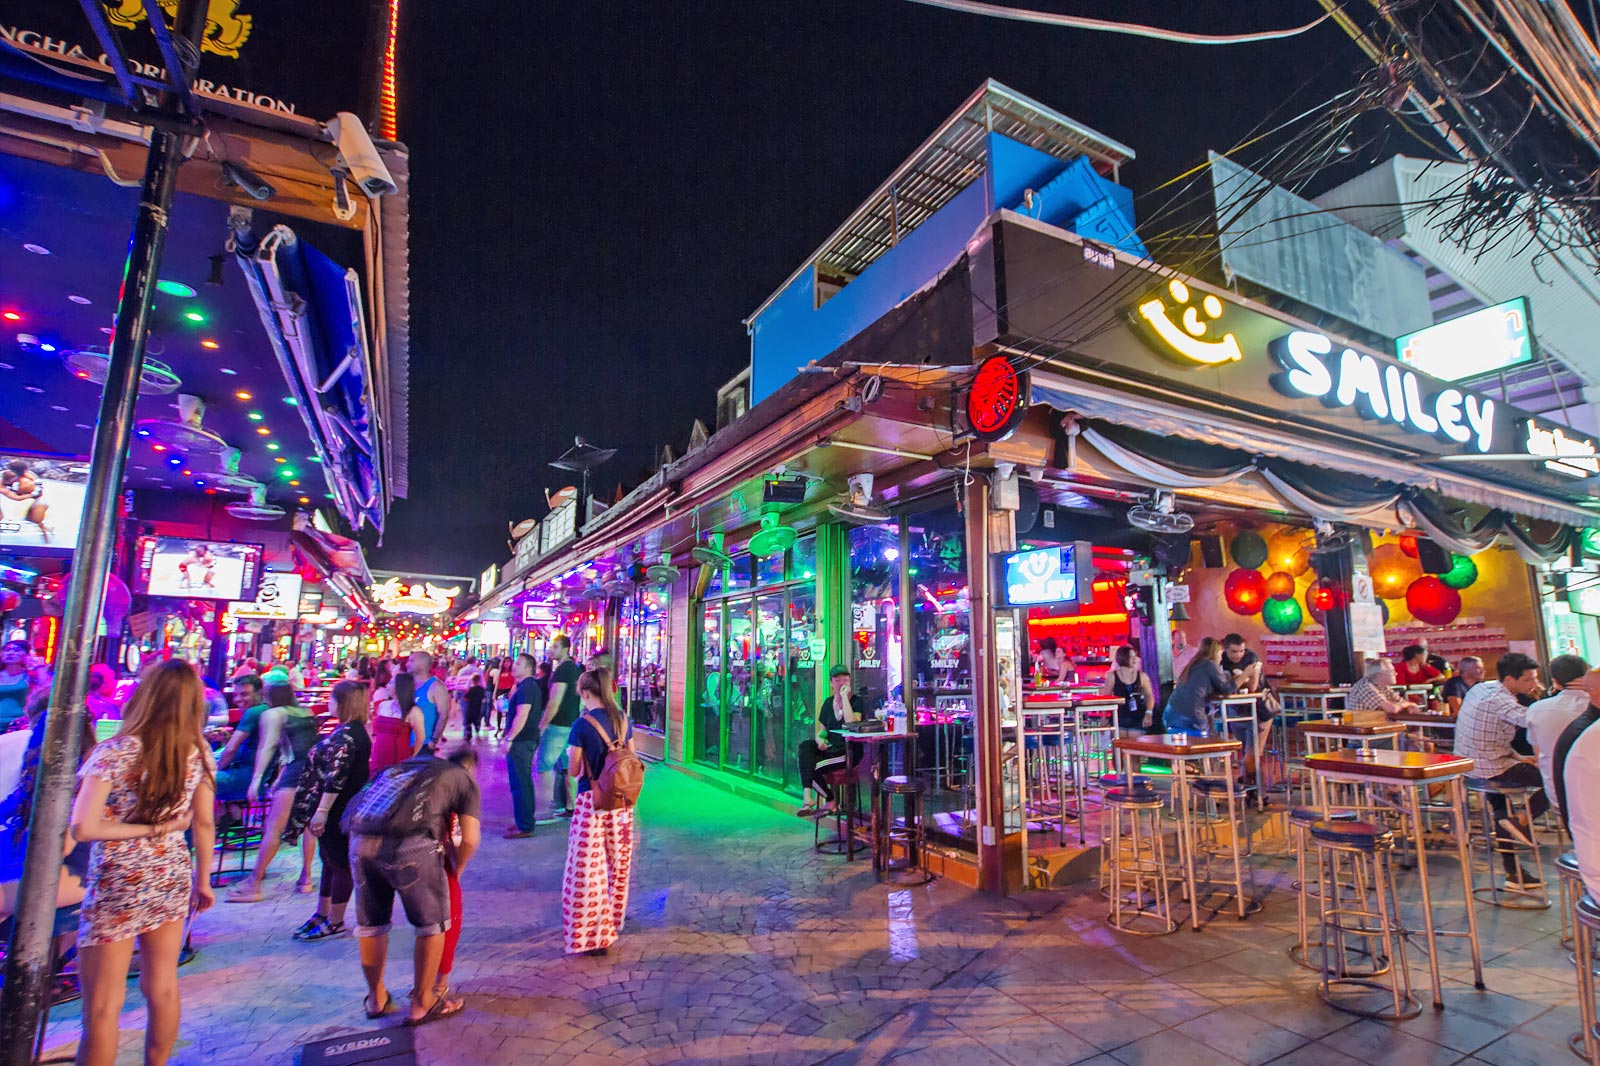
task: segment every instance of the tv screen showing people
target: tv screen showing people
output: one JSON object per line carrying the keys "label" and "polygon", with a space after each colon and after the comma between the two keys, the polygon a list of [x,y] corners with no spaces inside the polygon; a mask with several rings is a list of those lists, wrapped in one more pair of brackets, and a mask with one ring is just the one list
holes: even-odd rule
{"label": "tv screen showing people", "polygon": [[83,503],[88,466],[81,460],[5,454],[0,454],[0,547],[17,547],[69,551],[75,548]]}
{"label": "tv screen showing people", "polygon": [[150,536],[139,541],[140,591],[152,596],[228,600],[249,600],[255,597],[263,553],[263,545],[208,541],[190,538]]}

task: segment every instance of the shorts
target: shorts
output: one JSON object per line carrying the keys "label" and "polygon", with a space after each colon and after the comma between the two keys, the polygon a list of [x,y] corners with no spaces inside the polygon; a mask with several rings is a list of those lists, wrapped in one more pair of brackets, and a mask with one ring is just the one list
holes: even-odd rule
{"label": "shorts", "polygon": [[297,789],[307,765],[308,759],[296,759],[287,764],[281,769],[273,786],[273,791],[291,790]]}
{"label": "shorts", "polygon": [[450,919],[448,882],[441,844],[426,836],[393,838],[368,835],[353,835],[350,844],[351,867],[355,890],[357,936],[386,935],[391,925],[395,896],[399,897],[407,919],[419,937],[440,935],[449,929]]}
{"label": "shorts", "polygon": [[546,773],[555,771],[561,763],[571,732],[571,726],[551,725],[542,732],[534,762],[534,772]]}

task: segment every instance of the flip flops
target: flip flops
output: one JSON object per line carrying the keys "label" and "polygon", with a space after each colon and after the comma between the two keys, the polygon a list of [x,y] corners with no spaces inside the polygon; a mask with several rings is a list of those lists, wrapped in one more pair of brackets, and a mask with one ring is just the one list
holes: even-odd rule
{"label": "flip flops", "polygon": [[416,1027],[424,1025],[456,1015],[463,1011],[465,1006],[464,999],[451,1000],[445,997],[438,997],[431,1008],[420,1018],[407,1017],[403,1023],[404,1027]]}
{"label": "flip flops", "polygon": [[386,990],[384,1002],[376,1012],[366,1006],[371,999],[370,994],[363,998],[362,1004],[365,1015],[369,1020],[375,1020],[394,1013],[398,1008],[391,994]]}

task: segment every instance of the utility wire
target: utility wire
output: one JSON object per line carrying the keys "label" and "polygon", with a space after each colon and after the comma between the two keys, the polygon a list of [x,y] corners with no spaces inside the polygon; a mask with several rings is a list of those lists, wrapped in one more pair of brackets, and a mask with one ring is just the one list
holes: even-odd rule
{"label": "utility wire", "polygon": [[911,0],[911,2],[944,9],[1010,20],[1142,37],[1176,43],[1203,45],[1224,45],[1253,43],[1283,39],[1305,33],[1332,17],[1330,12],[1302,26],[1287,29],[1228,35],[1201,34],[1170,30],[1141,24],[1117,22],[1063,14],[1016,8],[973,0]]}

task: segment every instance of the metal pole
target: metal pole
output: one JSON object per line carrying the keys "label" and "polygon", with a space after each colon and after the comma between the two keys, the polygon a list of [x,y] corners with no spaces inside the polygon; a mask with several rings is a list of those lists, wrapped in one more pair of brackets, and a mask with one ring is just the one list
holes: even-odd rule
{"label": "metal pole", "polygon": [[57,888],[75,781],[93,648],[116,529],[117,506],[132,429],[146,343],[149,314],[182,154],[179,134],[155,128],[152,133],[139,209],[129,247],[108,367],[93,443],[83,514],[72,566],[72,578],[62,620],[63,636],[51,696],[19,890],[15,929],[6,957],[0,1003],[0,1060],[5,1066],[29,1066],[48,986]]}

